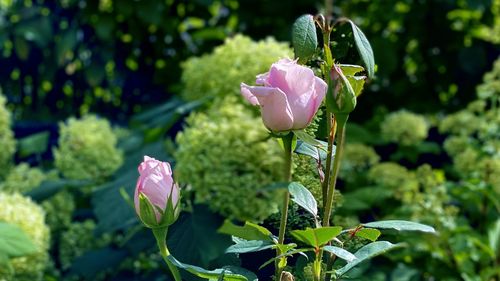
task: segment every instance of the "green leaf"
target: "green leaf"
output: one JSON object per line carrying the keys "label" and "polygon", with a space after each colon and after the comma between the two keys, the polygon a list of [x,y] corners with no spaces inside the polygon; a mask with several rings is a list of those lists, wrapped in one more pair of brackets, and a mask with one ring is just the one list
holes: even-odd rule
{"label": "green leaf", "polygon": [[31,240],[22,229],[15,225],[3,222],[0,222],[0,256],[11,258],[23,256],[34,253],[38,250]]}
{"label": "green leaf", "polygon": [[351,85],[356,97],[360,95],[364,87],[364,85],[366,77],[364,76],[356,76],[346,75],[347,80],[348,80]]}
{"label": "green leaf", "polygon": [[392,229],[398,231],[417,231],[429,233],[437,233],[433,227],[427,225],[409,221],[399,220],[387,220],[385,221],[379,221],[362,224],[365,227],[375,228],[382,229]]}
{"label": "green leaf", "polygon": [[332,226],[330,227],[311,228],[307,228],[304,230],[293,230],[291,233],[293,237],[302,242],[315,248],[319,248],[324,245],[337,236],[341,233],[342,228],[339,226]]}
{"label": "green leaf", "polygon": [[314,146],[319,147],[323,146],[323,143],[318,140],[317,140],[312,136],[307,133],[303,130],[294,130],[293,133],[300,139],[306,143],[311,145]]}
{"label": "green leaf", "polygon": [[500,254],[500,219],[498,219],[491,227],[488,231],[488,236],[489,246],[496,256],[497,258]]}
{"label": "green leaf", "polygon": [[314,20],[312,15],[305,14],[301,16],[297,19],[293,25],[292,30],[292,41],[294,49],[295,57],[299,58],[299,62],[303,64],[311,57],[313,56],[316,50],[318,44],[316,30]]}
{"label": "green leaf", "polygon": [[239,226],[234,224],[229,220],[225,220],[223,225],[218,229],[218,232],[234,236],[248,240],[259,240],[272,241],[272,233],[267,229],[263,227],[253,223],[249,222],[245,222],[245,226]]}
{"label": "green leaf", "polygon": [[345,64],[341,64],[339,65],[344,75],[349,76],[353,76],[358,73],[364,71],[364,69],[362,66],[356,65]]}
{"label": "green leaf", "polygon": [[182,263],[176,259],[170,254],[167,258],[177,267],[185,270],[199,277],[211,280],[239,281],[256,281],[258,280],[255,274],[245,269],[233,266],[228,266],[223,268],[211,270],[207,270],[203,268],[196,266]]}
{"label": "green leaf", "polygon": [[261,251],[263,250],[270,249],[274,246],[274,244],[268,241],[258,240],[243,240],[229,247],[226,251],[226,253],[245,253]]}
{"label": "green leaf", "polygon": [[21,138],[18,143],[19,147],[19,157],[26,157],[32,154],[41,154],[47,151],[49,138],[50,133],[48,131],[44,131],[38,133],[32,134],[26,137]]}
{"label": "green leaf", "polygon": [[373,242],[376,241],[381,234],[381,233],[379,230],[371,228],[362,228],[355,233],[355,236],[367,239]]}
{"label": "green leaf", "polygon": [[324,246],[323,249],[324,250],[335,255],[340,258],[347,261],[347,262],[351,262],[358,258],[357,257],[348,251],[339,247],[327,245],[328,246]]}
{"label": "green leaf", "polygon": [[[299,140],[296,147],[294,151],[299,154],[307,155],[313,158],[318,162],[325,163],[327,156],[327,148],[328,144],[327,143],[322,141],[318,141],[322,145],[318,146],[314,146],[305,142],[301,140]],[[336,150],[334,145],[332,152],[332,156],[334,156]]]}
{"label": "green leaf", "polygon": [[297,249],[290,251],[285,252],[282,254],[278,256],[272,258],[268,260],[263,264],[259,267],[259,270],[265,267],[270,264],[274,261],[285,257],[292,256],[295,254],[299,254],[303,255],[306,259],[308,258],[306,254],[304,254],[304,252],[313,251],[315,250],[311,248],[306,248],[304,249]]}
{"label": "green leaf", "polygon": [[191,264],[195,264],[204,267],[214,264],[214,261],[224,256],[226,249],[233,244],[230,236],[218,233],[218,230],[223,223],[223,218],[211,212],[207,206],[203,205],[193,205],[193,213],[182,212],[175,224],[170,227],[167,239],[167,244],[171,253],[184,262]]}
{"label": "green leaf", "polygon": [[288,189],[292,197],[292,201],[294,202],[316,217],[318,212],[316,200],[310,191],[305,187],[301,184],[296,182],[289,183]]}
{"label": "green leaf", "polygon": [[363,62],[364,63],[368,73],[368,75],[371,79],[374,75],[375,69],[375,64],[373,51],[371,46],[368,40],[362,31],[350,20],[348,20],[351,26],[356,46]]}
{"label": "green leaf", "polygon": [[77,188],[81,187],[86,186],[93,182],[89,180],[72,180],[62,179],[60,180],[53,180],[43,181],[40,186],[26,193],[25,195],[28,196],[34,200],[40,202],[54,195],[61,190],[66,188],[70,189],[73,188]]}
{"label": "green leaf", "polygon": [[403,246],[400,244],[393,244],[387,241],[378,241],[366,245],[359,249],[354,255],[356,259],[348,263],[343,267],[337,270],[336,270],[335,274],[339,277],[343,275],[356,266],[361,263],[376,256],[384,253],[388,251]]}

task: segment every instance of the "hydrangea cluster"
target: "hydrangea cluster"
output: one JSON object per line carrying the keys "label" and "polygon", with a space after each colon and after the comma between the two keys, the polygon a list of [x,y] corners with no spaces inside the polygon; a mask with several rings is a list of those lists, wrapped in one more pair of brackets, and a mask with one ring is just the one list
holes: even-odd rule
{"label": "hydrangea cluster", "polygon": [[6,172],[11,165],[12,159],[16,149],[16,142],[13,133],[11,129],[11,116],[10,112],[6,109],[6,100],[2,93],[0,88],[0,141],[2,148],[0,151],[0,177],[4,176]]}
{"label": "hydrangea cluster", "polygon": [[97,249],[109,244],[112,239],[111,234],[107,234],[103,237],[97,238],[94,236],[94,232],[96,225],[93,220],[86,220],[82,222],[75,222],[70,225],[66,231],[62,233],[59,248],[59,256],[62,268],[69,269],[74,259],[80,256],[86,252],[93,249]]}
{"label": "hydrangea cluster", "polygon": [[389,113],[381,124],[381,135],[386,141],[395,142],[404,146],[412,146],[418,144],[427,138],[429,126],[423,116],[405,110]]}
{"label": "hydrangea cluster", "polygon": [[394,196],[398,199],[403,199],[405,192],[409,191],[413,191],[418,189],[418,182],[414,174],[406,168],[396,163],[390,162],[383,162],[375,165],[369,170],[368,175],[368,179],[372,182],[379,186],[385,187],[394,191]]}
{"label": "hydrangea cluster", "polygon": [[80,119],[71,118],[64,124],[60,124],[60,128],[59,147],[54,150],[55,164],[56,168],[68,179],[86,179],[99,180],[111,175],[120,167],[123,161],[122,151],[117,148],[117,138],[107,120],[98,118],[93,115],[88,115]]}
{"label": "hydrangea cluster", "polygon": [[446,180],[443,171],[433,170],[428,164],[421,166],[416,170],[416,175],[419,184],[419,188],[409,192],[406,192],[403,198],[403,209],[407,208],[410,213],[412,220],[418,221],[432,225],[440,229],[444,228],[453,229],[456,223],[455,217],[459,210],[454,206],[447,204],[451,199],[444,184]]}
{"label": "hydrangea cluster", "polygon": [[364,176],[365,172],[380,161],[380,158],[373,148],[369,146],[359,143],[347,143],[344,148],[343,161],[340,170],[339,177],[344,180],[350,183],[356,182],[357,178]]}
{"label": "hydrangea cluster", "polygon": [[6,177],[4,182],[0,184],[0,190],[4,192],[11,193],[17,192],[22,193],[28,192],[37,187],[44,181],[46,177],[42,170],[38,168],[32,168],[28,163],[22,163],[11,169]]}
{"label": "hydrangea cluster", "polygon": [[50,236],[49,229],[45,223],[45,212],[36,204],[32,200],[17,193],[11,194],[0,192],[0,221],[7,222],[18,226],[25,232],[37,248],[36,252],[26,256],[14,258],[10,260],[13,270],[9,272],[6,267],[0,267],[0,280],[33,281],[42,280],[44,270],[48,260],[48,252]]}
{"label": "hydrangea cluster", "polygon": [[485,74],[483,83],[477,87],[477,91],[478,99],[470,103],[466,109],[457,112],[448,116],[442,120],[439,125],[440,131],[449,135],[445,142],[445,150],[452,157],[455,171],[464,179],[473,179],[480,180],[496,188],[500,192],[500,146],[500,111],[498,107],[500,102],[500,84],[498,80],[500,76],[500,58],[495,63],[492,71]]}
{"label": "hydrangea cluster", "polygon": [[[240,83],[254,84],[256,75],[268,71],[270,65],[279,59],[293,56],[293,52],[287,43],[280,43],[275,40],[270,38],[256,42],[250,38],[242,35],[236,35],[235,37],[227,39],[224,44],[216,48],[213,53],[198,57],[194,57],[189,59],[183,63],[182,81],[184,85],[182,96],[185,100],[191,101],[206,97],[223,97],[229,95],[239,95]],[[240,99],[236,102],[245,103],[243,99]]]}
{"label": "hydrangea cluster", "polygon": [[53,233],[67,228],[71,224],[73,213],[75,209],[75,203],[73,194],[66,190],[64,190],[57,193],[57,194],[42,202],[41,206],[45,210],[46,214],[46,221],[50,228]]}
{"label": "hydrangea cluster", "polygon": [[205,113],[193,113],[187,119],[187,126],[184,131],[177,135],[178,150],[175,155],[177,161],[174,174],[179,183],[189,184],[195,192],[195,198],[197,202],[208,204],[211,209],[229,218],[242,220],[259,221],[278,211],[278,192],[266,190],[266,186],[282,178],[282,172],[283,158],[281,149],[276,141],[270,138],[260,119],[252,116],[251,112],[242,105],[233,100],[240,97],[229,97],[212,107]]}

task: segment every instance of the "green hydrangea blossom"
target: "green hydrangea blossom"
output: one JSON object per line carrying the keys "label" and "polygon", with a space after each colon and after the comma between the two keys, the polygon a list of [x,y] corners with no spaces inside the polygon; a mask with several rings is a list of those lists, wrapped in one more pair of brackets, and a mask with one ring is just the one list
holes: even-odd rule
{"label": "green hydrangea blossom", "polygon": [[416,145],[426,139],[428,135],[428,131],[429,127],[424,117],[406,110],[402,110],[388,114],[381,124],[381,136],[387,141],[395,142],[404,146],[409,146]]}
{"label": "green hydrangea blossom", "polygon": [[33,254],[21,257],[11,259],[10,262],[14,271],[10,272],[4,267],[0,267],[0,280],[31,281],[35,281],[42,280],[44,269],[48,260],[48,252],[50,236],[49,229],[45,223],[45,212],[36,204],[32,200],[17,193],[11,194],[0,192],[0,220],[9,223],[19,226],[28,236],[37,248],[37,252]]}
{"label": "green hydrangea blossom", "polygon": [[444,228],[453,229],[456,224],[456,215],[458,212],[458,208],[447,203],[451,200],[444,184],[446,180],[443,171],[433,170],[430,165],[425,164],[416,170],[416,175],[419,184],[419,188],[409,192],[405,192],[402,200],[403,204],[401,209],[410,211],[410,216],[413,220],[429,224],[439,228],[440,229]]}
{"label": "green hydrangea blossom", "polygon": [[193,113],[187,119],[187,126],[185,130],[177,135],[178,150],[175,155],[177,161],[174,174],[179,182],[188,184],[194,189],[196,202],[208,204],[211,209],[227,217],[240,220],[261,221],[278,210],[278,203],[277,192],[267,190],[264,188],[282,177],[283,163],[282,151],[277,142],[273,139],[268,138],[268,134],[260,118],[252,117],[251,112],[242,105],[235,102],[238,97],[232,97],[213,105],[206,113]]}
{"label": "green hydrangea blossom", "polygon": [[[224,44],[216,48],[212,53],[199,57],[194,57],[189,59],[182,64],[183,71],[181,79],[184,85],[182,96],[185,100],[191,101],[206,97],[223,97],[229,95],[239,95],[240,83],[254,84],[256,75],[268,71],[272,63],[276,62],[278,59],[293,56],[293,52],[287,43],[280,43],[271,38],[256,42],[248,37],[241,35],[236,35],[235,37],[227,39]],[[242,98],[237,101],[243,103],[244,99]]]}
{"label": "green hydrangea blossom", "polygon": [[82,222],[75,222],[69,225],[68,229],[61,234],[61,238],[59,246],[59,256],[62,268],[63,269],[69,269],[74,259],[80,256],[89,250],[101,248],[109,244],[112,238],[110,233],[98,238],[94,236],[94,232],[96,225],[93,220],[86,220]]}
{"label": "green hydrangea blossom", "polygon": [[116,146],[117,142],[117,138],[107,120],[98,118],[93,115],[88,115],[80,119],[71,118],[64,124],[60,124],[60,130],[59,147],[54,150],[55,164],[56,168],[67,178],[72,179],[82,179],[99,180],[111,175],[120,167],[123,161],[123,157],[122,153]]}
{"label": "green hydrangea blossom", "polygon": [[0,88],[0,144],[2,145],[2,149],[0,151],[0,178],[5,175],[5,172],[11,167],[12,158],[15,152],[16,148],[16,141],[13,133],[11,129],[11,116],[10,112],[6,109],[6,100],[2,93]]}
{"label": "green hydrangea blossom", "polygon": [[58,193],[50,198],[42,202],[42,206],[46,213],[46,221],[49,226],[52,232],[57,232],[68,227],[71,223],[73,213],[75,209],[75,203],[73,194],[67,190],[63,190]]}
{"label": "green hydrangea blossom", "polygon": [[396,163],[388,162],[383,162],[373,166],[368,173],[368,179],[377,185],[386,187],[390,189],[394,190],[396,198],[400,199],[404,196],[404,192],[416,190],[418,187],[418,182],[414,174],[404,167]]}
{"label": "green hydrangea blossom", "polygon": [[31,167],[26,163],[21,163],[9,171],[4,182],[0,186],[0,190],[4,192],[13,193],[13,192],[24,193],[30,191],[35,188],[39,186],[41,182],[45,180],[45,174],[40,169]]}
{"label": "green hydrangea blossom", "polygon": [[373,148],[369,146],[359,143],[347,143],[344,148],[344,154],[342,160],[342,164],[340,170],[339,177],[344,180],[348,182],[354,182],[365,172],[371,167],[379,162],[380,158]]}
{"label": "green hydrangea blossom", "polygon": [[484,121],[473,113],[466,110],[463,110],[456,113],[447,116],[440,122],[439,127],[439,131],[442,133],[446,133],[458,135],[470,135],[478,131],[480,124]]}
{"label": "green hydrangea blossom", "polygon": [[468,147],[471,145],[471,140],[469,137],[465,136],[450,136],[445,140],[444,144],[444,148],[447,153],[451,156],[456,156],[461,153]]}

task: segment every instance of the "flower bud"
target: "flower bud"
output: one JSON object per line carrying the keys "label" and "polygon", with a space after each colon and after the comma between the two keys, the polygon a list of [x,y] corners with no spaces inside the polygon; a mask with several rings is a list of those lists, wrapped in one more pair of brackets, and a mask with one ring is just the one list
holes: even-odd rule
{"label": "flower bud", "polygon": [[178,185],[173,181],[171,169],[169,163],[160,161],[144,155],[144,161],[139,165],[138,169],[140,174],[137,183],[134,196],[134,201],[136,212],[141,220],[146,226],[151,228],[164,227],[168,226],[174,223],[178,217],[180,210],[180,191]]}
{"label": "flower bud", "polygon": [[330,73],[329,81],[328,85],[327,102],[327,108],[337,116],[346,116],[353,111],[356,105],[356,94],[351,84],[347,78],[343,73],[341,67],[338,65],[334,65]]}

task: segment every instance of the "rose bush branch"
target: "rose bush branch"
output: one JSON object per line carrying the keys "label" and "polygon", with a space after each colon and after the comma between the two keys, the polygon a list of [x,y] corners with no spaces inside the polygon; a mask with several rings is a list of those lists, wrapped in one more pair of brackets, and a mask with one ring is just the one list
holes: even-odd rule
{"label": "rose bush branch", "polygon": [[[253,105],[261,106],[261,113],[264,125],[275,135],[280,136],[285,150],[285,182],[291,182],[291,174],[293,145],[295,136],[291,131],[304,129],[311,123],[326,94],[327,84],[320,78],[315,76],[313,71],[309,68],[298,64],[290,59],[283,59],[272,65],[269,72],[256,76],[256,83],[263,86],[251,86],[241,83],[241,94]],[[278,241],[278,245],[284,245],[285,231],[286,230],[288,207],[290,199],[290,195],[287,189],[284,195],[281,213]],[[277,259],[275,263],[276,278],[278,281],[286,262],[286,256]],[[277,257],[283,254],[278,246],[277,251]]]}

